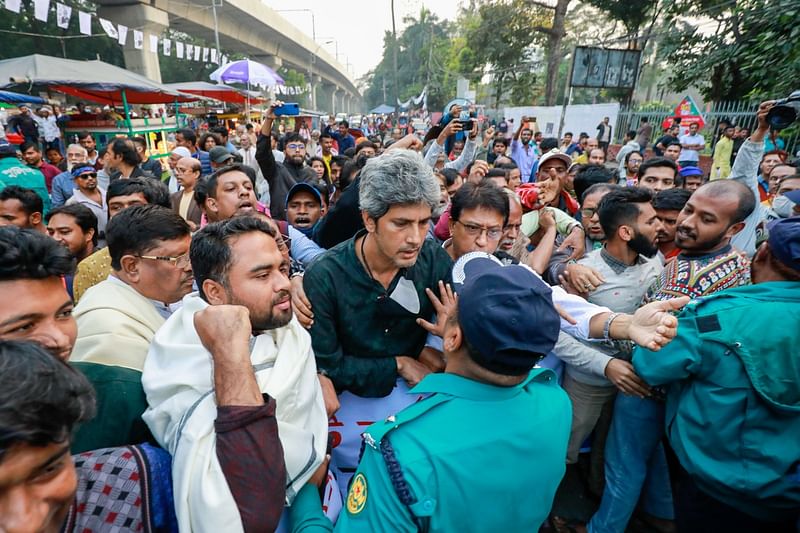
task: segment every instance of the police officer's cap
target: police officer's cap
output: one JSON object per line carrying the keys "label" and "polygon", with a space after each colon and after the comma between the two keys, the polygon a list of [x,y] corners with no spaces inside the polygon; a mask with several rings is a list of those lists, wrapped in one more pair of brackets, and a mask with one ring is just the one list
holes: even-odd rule
{"label": "police officer's cap", "polygon": [[785,265],[794,270],[800,272],[800,215],[788,218],[778,220],[768,225],[769,237],[768,241],[770,250],[775,257]]}
{"label": "police officer's cap", "polygon": [[494,256],[481,252],[472,252],[461,257],[453,267],[453,280],[458,296],[458,316],[462,331],[467,341],[478,353],[472,355],[478,364],[493,372],[506,375],[521,375],[526,373],[554,347],[559,335],[560,318],[552,303],[551,289],[527,267],[518,265],[504,266]]}

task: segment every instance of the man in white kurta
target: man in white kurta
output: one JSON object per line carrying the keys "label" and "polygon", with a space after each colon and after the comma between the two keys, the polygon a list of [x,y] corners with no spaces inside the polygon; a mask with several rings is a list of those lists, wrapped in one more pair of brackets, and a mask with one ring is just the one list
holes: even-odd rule
{"label": "man in white kurta", "polygon": [[[249,361],[245,360],[234,372],[246,373],[244,381],[254,382],[257,392],[275,400],[278,432],[282,446],[286,470],[285,502],[288,506],[324,462],[327,445],[327,419],[309,335],[292,315],[288,279],[284,271],[285,261],[275,243],[273,230],[264,221],[250,217],[239,217],[207,225],[192,239],[191,260],[200,292],[184,296],[182,307],[169,318],[154,338],[143,370],[143,383],[149,407],[143,417],[156,439],[173,457],[173,481],[176,512],[181,531],[233,532],[244,531],[247,518],[260,510],[241,507],[246,504],[236,478],[228,473],[219,456],[221,450],[215,428],[222,406],[220,402],[221,372],[232,367],[223,359],[241,343],[231,337],[230,349],[224,344],[209,351],[207,341],[198,332],[196,315],[216,306],[246,307],[250,320]],[[265,494],[264,508],[274,503],[274,498],[285,498],[282,494]],[[258,443],[240,453],[259,454]],[[253,471],[253,479],[264,473]]]}

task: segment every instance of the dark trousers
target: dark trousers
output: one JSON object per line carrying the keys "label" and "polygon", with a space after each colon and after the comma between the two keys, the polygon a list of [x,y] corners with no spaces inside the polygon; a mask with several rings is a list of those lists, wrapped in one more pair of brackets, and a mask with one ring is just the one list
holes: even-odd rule
{"label": "dark trousers", "polygon": [[712,533],[716,532],[735,533],[798,533],[798,517],[797,513],[793,518],[785,518],[780,522],[766,522],[747,514],[716,499],[701,490],[685,471],[680,475],[674,496],[676,523],[678,533]]}

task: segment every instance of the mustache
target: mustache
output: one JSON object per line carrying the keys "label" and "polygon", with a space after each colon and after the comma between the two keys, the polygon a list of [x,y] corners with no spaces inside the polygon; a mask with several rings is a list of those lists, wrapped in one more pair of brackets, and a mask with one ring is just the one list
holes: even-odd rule
{"label": "mustache", "polygon": [[287,299],[291,300],[291,293],[286,290],[282,290],[273,298],[272,303],[273,305],[277,305],[281,303],[285,300]]}

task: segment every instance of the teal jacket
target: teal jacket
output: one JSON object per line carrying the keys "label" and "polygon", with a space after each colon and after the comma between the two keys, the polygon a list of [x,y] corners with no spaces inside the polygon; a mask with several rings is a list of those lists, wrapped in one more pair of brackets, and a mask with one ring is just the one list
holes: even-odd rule
{"label": "teal jacket", "polygon": [[728,290],[692,301],[680,315],[677,337],[658,353],[637,349],[632,360],[637,373],[651,385],[671,384],[667,395],[666,429],[670,442],[682,465],[704,491],[721,501],[759,518],[773,520],[783,511],[800,507],[800,317],[800,282],[767,282]]}
{"label": "teal jacket", "polygon": [[[558,386],[555,374],[548,369],[534,369],[525,381],[514,387],[500,387],[481,383],[453,374],[430,374],[411,391],[432,394],[382,422],[371,425],[364,435],[364,452],[335,528],[335,532],[418,532],[417,520],[423,519],[431,532],[537,531],[549,512],[557,488],[564,474],[566,449],[571,423],[571,405],[565,392]],[[321,515],[318,494],[304,489],[292,505],[293,532],[331,531],[331,523]],[[381,441],[389,439],[414,503],[408,506],[400,501],[381,450]]]}
{"label": "teal jacket", "polygon": [[42,199],[43,203],[43,217],[46,217],[51,205],[51,200],[46,185],[44,175],[39,170],[31,168],[21,162],[15,157],[4,157],[0,159],[0,188],[15,185],[32,190],[38,194]]}

